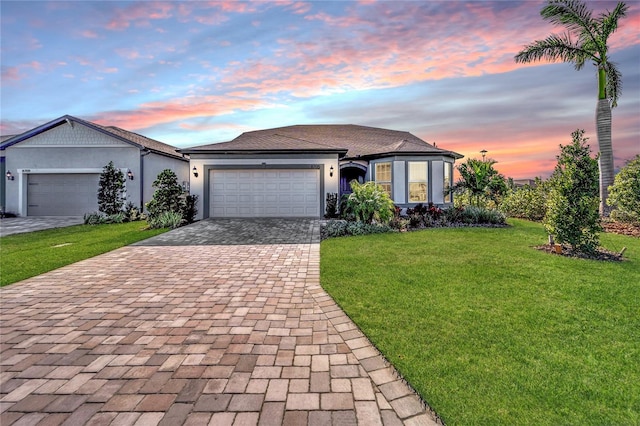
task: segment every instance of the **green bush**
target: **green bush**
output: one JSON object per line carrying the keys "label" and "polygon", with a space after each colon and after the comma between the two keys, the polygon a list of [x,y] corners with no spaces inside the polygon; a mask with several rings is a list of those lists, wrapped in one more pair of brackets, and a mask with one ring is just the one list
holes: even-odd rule
{"label": "green bush", "polygon": [[198,196],[194,194],[192,195],[186,195],[182,204],[182,211],[181,209],[182,216],[185,222],[189,224],[195,222],[195,217],[197,213],[197,204]]}
{"label": "green bush", "polygon": [[154,229],[166,228],[173,229],[177,228],[183,225],[185,221],[180,213],[170,211],[166,211],[159,214],[148,219],[149,228]]}
{"label": "green bush", "polygon": [[344,220],[330,220],[323,226],[322,233],[323,239],[336,237],[349,236],[373,234],[385,233],[395,231],[391,226],[383,224],[369,224],[362,222],[352,222]]}
{"label": "green bush", "polygon": [[83,217],[84,224],[89,225],[94,225],[104,223],[104,215],[98,212],[92,212],[90,213],[85,213]]}
{"label": "green bush", "polygon": [[599,211],[599,173],[598,160],[590,157],[590,149],[582,129],[572,132],[572,144],[565,146],[560,145],[561,153],[557,157],[558,162],[549,181],[550,191],[547,203],[547,210],[543,220],[543,224],[548,233],[555,236],[556,243],[569,244],[573,250],[588,254],[594,253],[597,249],[599,244],[598,232],[601,231]]}
{"label": "green bush", "polygon": [[385,224],[389,222],[394,216],[395,206],[387,193],[382,187],[371,181],[361,184],[357,181],[353,180],[350,185],[353,192],[348,196],[347,203],[348,210],[352,212],[356,221],[371,224],[375,222]]}
{"label": "green bush", "polygon": [[615,207],[611,214],[612,218],[617,221],[633,223],[640,223],[640,155],[636,155],[636,157],[625,165],[615,177],[613,185],[609,187],[609,195],[607,202],[610,206]]}
{"label": "green bush", "polygon": [[[158,176],[152,185],[156,189],[151,200],[146,205],[148,213],[148,221],[156,226],[158,223],[165,224],[172,224],[176,223],[185,224],[194,222],[197,212],[198,195],[190,195],[184,192],[182,186],[178,183],[176,174],[171,169],[164,169]],[[177,221],[176,216],[180,216],[181,220]],[[173,228],[175,226],[157,226],[160,227],[169,227]],[[164,213],[175,213],[172,215],[167,215]]]}
{"label": "green bush", "polygon": [[98,201],[99,211],[107,215],[115,214],[121,211],[123,207],[125,199],[125,178],[123,172],[116,168],[112,160],[104,167],[100,177],[98,195]]}
{"label": "green bush", "polygon": [[156,217],[165,212],[172,212],[181,213],[182,209],[181,197],[183,193],[182,185],[178,184],[176,173],[169,169],[164,169],[157,177],[152,186],[156,189],[151,200],[146,205],[147,210],[150,218]]}
{"label": "green bush", "polygon": [[545,215],[546,209],[546,201],[548,194],[546,183],[537,178],[534,186],[526,185],[520,188],[510,190],[500,205],[500,211],[511,217],[521,218],[534,221],[541,221]]}

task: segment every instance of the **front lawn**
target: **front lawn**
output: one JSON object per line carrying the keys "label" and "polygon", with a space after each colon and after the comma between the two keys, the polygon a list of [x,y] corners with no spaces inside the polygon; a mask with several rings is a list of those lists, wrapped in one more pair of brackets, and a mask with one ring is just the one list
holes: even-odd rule
{"label": "front lawn", "polygon": [[448,425],[556,425],[640,425],[640,239],[603,233],[600,240],[606,248],[617,252],[627,246],[624,262],[606,262],[562,257],[545,253],[531,248],[547,241],[541,225],[521,220],[510,220],[512,227],[493,229],[480,228],[430,229],[414,232],[330,239],[321,243],[321,284]]}
{"label": "front lawn", "polygon": [[159,229],[145,230],[147,223],[142,221],[119,224],[87,225],[80,225],[6,236],[0,238],[0,287],[88,258],[143,240],[167,231],[167,229]]}

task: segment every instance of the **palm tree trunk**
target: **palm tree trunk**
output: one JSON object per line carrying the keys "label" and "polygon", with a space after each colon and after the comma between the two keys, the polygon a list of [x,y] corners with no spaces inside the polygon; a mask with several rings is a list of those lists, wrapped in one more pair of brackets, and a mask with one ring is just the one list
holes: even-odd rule
{"label": "palm tree trunk", "polygon": [[612,143],[612,138],[611,134],[612,122],[611,107],[608,99],[598,99],[596,114],[597,134],[600,154],[599,161],[600,183],[600,214],[604,216],[609,216],[611,209],[606,202],[608,195],[608,188],[613,184],[614,178],[614,167]]}

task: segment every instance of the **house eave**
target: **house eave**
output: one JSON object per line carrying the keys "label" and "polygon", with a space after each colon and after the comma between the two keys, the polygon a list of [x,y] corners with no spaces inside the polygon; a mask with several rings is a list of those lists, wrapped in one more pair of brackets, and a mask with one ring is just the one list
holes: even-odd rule
{"label": "house eave", "polygon": [[227,150],[213,149],[178,149],[177,152],[184,154],[203,154],[232,155],[246,155],[291,154],[338,154],[341,159],[348,151],[344,149],[304,149],[300,150],[284,149],[231,149]]}
{"label": "house eave", "polygon": [[456,160],[463,158],[464,156],[458,153],[451,151],[439,150],[441,151],[392,151],[368,154],[365,155],[349,156],[348,155],[343,158],[346,160],[363,160],[368,161],[386,157],[399,156],[426,156],[430,157],[435,156],[439,156],[452,157]]}

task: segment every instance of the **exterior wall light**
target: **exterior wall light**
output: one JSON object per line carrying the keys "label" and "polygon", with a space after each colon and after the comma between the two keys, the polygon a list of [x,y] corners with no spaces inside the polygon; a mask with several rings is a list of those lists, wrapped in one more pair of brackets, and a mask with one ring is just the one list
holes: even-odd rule
{"label": "exterior wall light", "polygon": [[134,175],[132,171],[128,169],[127,176],[129,180],[134,180]]}
{"label": "exterior wall light", "polygon": [[197,179],[198,175],[198,171],[195,165],[192,169],[192,172],[195,178],[196,177]]}
{"label": "exterior wall light", "polygon": [[8,172],[7,170],[6,175],[7,180],[9,180],[13,181],[15,178],[9,170]]}
{"label": "exterior wall light", "polygon": [[334,172],[334,168],[332,165],[329,170],[330,172],[330,177],[333,177]]}

